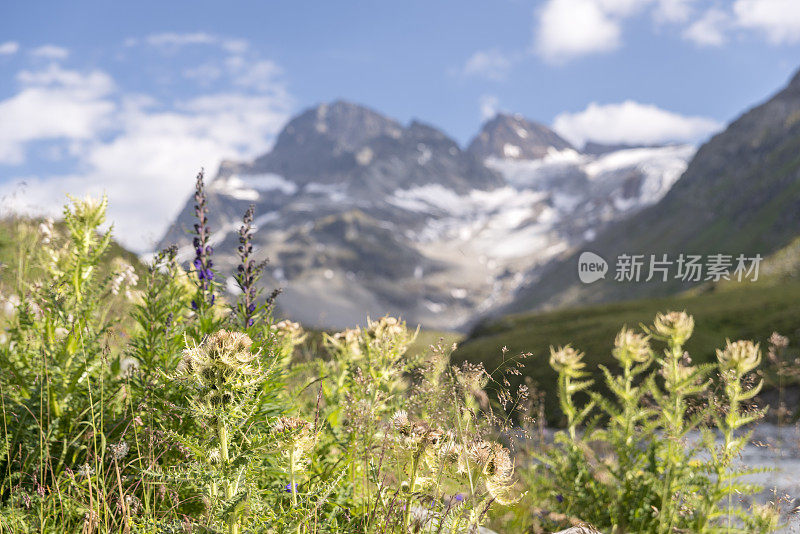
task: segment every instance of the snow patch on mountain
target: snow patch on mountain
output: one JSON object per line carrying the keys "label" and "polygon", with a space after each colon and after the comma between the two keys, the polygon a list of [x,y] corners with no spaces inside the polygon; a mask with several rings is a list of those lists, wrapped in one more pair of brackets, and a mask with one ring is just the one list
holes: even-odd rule
{"label": "snow patch on mountain", "polygon": [[214,181],[211,185],[211,189],[213,190],[240,200],[250,200],[254,201],[260,199],[260,192],[278,191],[286,195],[294,195],[298,190],[298,185],[277,174],[271,173],[264,173],[262,174],[234,174],[224,179]]}

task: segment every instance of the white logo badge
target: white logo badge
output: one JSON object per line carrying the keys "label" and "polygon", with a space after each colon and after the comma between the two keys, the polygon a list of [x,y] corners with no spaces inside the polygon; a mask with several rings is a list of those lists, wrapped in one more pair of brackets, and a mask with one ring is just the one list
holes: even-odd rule
{"label": "white logo badge", "polygon": [[608,271],[608,263],[600,256],[592,252],[587,251],[581,254],[578,261],[578,275],[581,282],[585,284],[590,284],[604,277]]}

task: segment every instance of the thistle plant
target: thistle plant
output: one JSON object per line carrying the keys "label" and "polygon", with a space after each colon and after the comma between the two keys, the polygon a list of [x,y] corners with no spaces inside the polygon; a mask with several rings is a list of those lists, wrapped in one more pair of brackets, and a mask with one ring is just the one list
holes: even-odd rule
{"label": "thistle plant", "polygon": [[692,452],[680,443],[690,431],[696,429],[702,417],[689,418],[687,399],[705,391],[711,385],[706,379],[713,369],[713,365],[694,366],[682,347],[694,331],[694,319],[684,312],[672,312],[657,314],[652,328],[646,329],[653,337],[668,344],[662,356],[656,356],[660,376],[663,380],[663,389],[657,383],[653,374],[649,378],[649,390],[658,406],[658,421],[665,434],[666,442],[658,453],[663,454],[665,466],[658,510],[658,526],[660,532],[671,532],[678,515],[682,499],[692,499],[691,494],[680,490],[691,484],[696,473],[689,464]]}
{"label": "thistle plant", "polygon": [[280,450],[286,461],[284,468],[289,475],[289,483],[286,490],[291,494],[292,504],[295,508],[298,504],[298,478],[307,465],[309,460],[308,455],[315,443],[316,436],[311,424],[304,420],[298,418],[284,416],[277,419],[273,425],[272,432]]}
{"label": "thistle plant", "polygon": [[296,347],[300,346],[307,338],[307,334],[299,323],[288,320],[283,320],[270,325],[270,330],[274,338],[274,350],[277,360],[284,369],[288,367],[290,361]]}
{"label": "thistle plant", "polygon": [[146,374],[156,369],[174,369],[183,344],[183,332],[187,324],[186,309],[190,295],[187,287],[181,285],[180,281],[185,275],[176,260],[177,247],[173,246],[156,253],[144,276],[141,298],[130,314],[139,326],[131,340],[129,354],[137,360],[139,369]]}
{"label": "thistle plant", "polygon": [[800,406],[792,411],[787,405],[785,395],[787,387],[796,386],[800,381],[800,359],[795,351],[789,350],[789,339],[774,331],[769,339],[769,346],[767,354],[767,367],[759,372],[764,378],[766,384],[777,389],[778,397],[775,413],[779,427],[779,440],[781,436],[781,428],[788,423],[797,421],[800,416]]}
{"label": "thistle plant", "polygon": [[[765,416],[766,409],[755,410],[746,408],[744,404],[756,396],[763,385],[763,380],[754,383],[750,374],[757,369],[761,361],[760,346],[749,341],[726,341],[726,348],[716,350],[720,379],[724,393],[721,401],[716,401],[711,413],[717,432],[713,434],[710,429],[704,429],[704,439],[711,458],[709,467],[713,478],[712,488],[705,495],[696,525],[698,531],[714,526],[727,532],[766,532],[776,527],[779,513],[777,509],[766,507],[756,514],[748,514],[732,505],[733,496],[756,494],[761,488],[755,485],[739,482],[740,477],[764,471],[761,469],[738,469],[733,467],[733,462],[741,453],[752,435],[752,430],[740,432],[742,428]],[[718,447],[715,439],[717,434],[722,435],[722,442]],[[739,520],[738,524],[733,524],[734,518]]]}
{"label": "thistle plant", "polygon": [[[746,341],[730,343],[717,352],[718,364],[694,365],[683,347],[694,330],[694,319],[683,311],[657,315],[651,327],[643,327],[644,335],[625,328],[616,336],[612,355],[619,365],[620,375],[601,365],[608,396],[588,389],[587,381],[572,382],[585,374],[582,354],[569,347],[551,350],[551,365],[559,376],[559,401],[567,420],[567,431],[556,434],[556,447],[538,458],[544,463],[534,479],[558,498],[549,503],[566,517],[577,515],[600,528],[616,532],[771,532],[777,523],[777,510],[763,507],[748,513],[732,502],[732,495],[754,494],[760,488],[737,481],[740,477],[757,471],[732,469],[731,463],[747,443],[749,432],[739,432],[742,427],[758,420],[765,412],[742,409],[760,390],[749,378],[761,361],[758,346]],[[703,407],[713,384],[710,375],[717,368],[724,393],[721,400],[712,399]],[[581,408],[577,407],[573,394],[586,389],[590,400]],[[689,445],[688,434],[697,430],[704,437],[700,445]],[[661,355],[650,347],[653,340],[666,344]],[[578,436],[577,425],[582,425],[583,433]],[[717,447],[716,436],[721,436],[721,445]]]}
{"label": "thistle plant", "polygon": [[186,472],[198,478],[194,481],[204,488],[204,496],[210,517],[221,519],[230,534],[240,533],[242,517],[247,510],[259,511],[259,488],[254,484],[260,468],[259,460],[267,451],[268,439],[254,427],[265,390],[265,383],[270,380],[272,369],[265,365],[260,354],[251,351],[252,342],[246,334],[219,330],[198,345],[191,345],[185,349],[175,377],[188,381],[193,389],[188,404],[191,414],[206,430],[206,434],[197,439],[192,436],[174,436],[190,452],[195,461],[186,468]]}
{"label": "thistle plant", "polygon": [[589,375],[583,370],[586,364],[582,362],[584,354],[567,345],[566,347],[560,347],[556,350],[551,346],[550,365],[558,374],[558,382],[559,400],[562,411],[567,420],[567,427],[571,440],[576,441],[576,428],[583,423],[593,407],[593,403],[587,404],[581,411],[576,407],[574,399],[575,394],[586,389],[592,385],[593,381],[589,380],[580,380]]}
{"label": "thistle plant", "polygon": [[514,465],[509,451],[497,442],[486,440],[474,435],[466,441],[461,440],[457,433],[410,417],[406,411],[402,410],[394,414],[389,421],[387,429],[391,451],[384,463],[389,473],[395,473],[398,486],[393,488],[383,482],[378,485],[378,494],[394,495],[401,504],[397,507],[401,518],[402,531],[448,532],[471,532],[486,521],[488,512],[493,503],[510,505],[518,499],[514,475]]}

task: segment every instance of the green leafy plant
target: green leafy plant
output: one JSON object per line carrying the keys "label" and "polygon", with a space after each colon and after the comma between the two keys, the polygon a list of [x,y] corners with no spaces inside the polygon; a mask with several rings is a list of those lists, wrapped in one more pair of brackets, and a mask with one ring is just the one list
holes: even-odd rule
{"label": "green leafy plant", "polygon": [[[746,341],[731,343],[717,352],[718,364],[694,366],[682,347],[694,329],[694,319],[681,311],[658,315],[652,327],[644,328],[645,335],[624,328],[616,338],[613,355],[622,370],[619,375],[601,366],[610,398],[589,390],[590,381],[572,382],[584,376],[582,354],[569,347],[552,350],[551,365],[559,376],[559,400],[567,420],[567,433],[556,434],[556,446],[541,457],[537,480],[549,488],[554,509],[568,517],[576,515],[601,529],[613,532],[769,532],[777,528],[778,510],[759,507],[748,513],[732,500],[733,495],[754,495],[762,488],[738,481],[741,477],[756,471],[732,468],[732,460],[741,453],[751,433],[741,428],[762,418],[765,410],[743,410],[745,403],[756,395],[761,387],[748,381],[761,360],[758,346]],[[718,371],[723,394],[714,397],[713,371]],[[588,392],[588,401],[579,409],[575,397],[577,392]],[[651,349],[650,340],[660,341],[666,346],[660,353]],[[581,434],[576,425],[587,421]],[[689,439],[698,432],[702,439]]]}

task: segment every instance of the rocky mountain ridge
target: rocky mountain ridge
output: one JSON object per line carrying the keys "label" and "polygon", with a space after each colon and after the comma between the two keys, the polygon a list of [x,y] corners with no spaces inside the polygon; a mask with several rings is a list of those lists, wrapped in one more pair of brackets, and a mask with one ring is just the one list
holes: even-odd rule
{"label": "rocky mountain ridge", "polygon": [[[659,200],[679,177],[695,149],[689,145],[615,150],[598,155],[580,153],[547,127],[517,116],[501,115],[488,122],[465,151],[442,131],[416,121],[406,126],[365,107],[340,101],[310,108],[288,122],[271,151],[250,162],[225,162],[207,188],[219,272],[230,273],[235,266],[236,231],[242,213],[251,203],[256,205],[256,247],[260,256],[271,259],[266,284],[285,288],[279,302],[280,313],[314,326],[337,327],[364,322],[366,315],[396,314],[430,328],[464,328],[477,316],[502,306],[551,259],[592,238],[607,225]],[[191,254],[186,229],[191,228],[193,211],[189,201],[160,244],[178,243],[190,258]]]}

